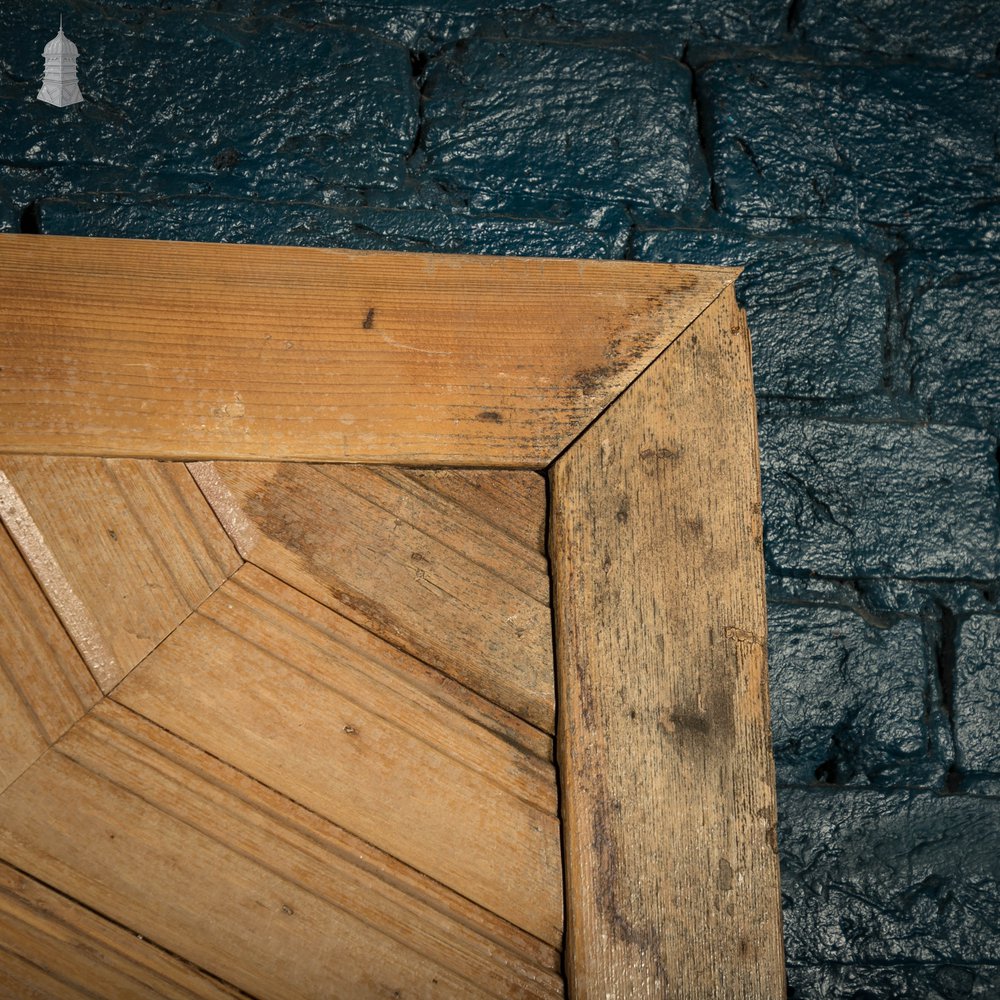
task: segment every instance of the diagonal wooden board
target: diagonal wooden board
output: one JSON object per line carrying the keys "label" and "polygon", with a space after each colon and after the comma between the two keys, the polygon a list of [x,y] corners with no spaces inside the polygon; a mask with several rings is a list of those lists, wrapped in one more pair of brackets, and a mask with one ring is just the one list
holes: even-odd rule
{"label": "diagonal wooden board", "polygon": [[[0,634],[1,696],[28,739],[0,745],[9,787],[0,797],[0,857],[17,870],[20,914],[46,928],[39,901],[49,891],[98,918],[98,926],[72,918],[65,945],[94,940],[101,922],[153,930],[152,952],[128,956],[129,968],[178,953],[212,981],[270,995],[560,996],[563,962],[571,997],[780,997],[784,990],[763,642],[759,504],[749,340],[728,269],[590,262],[506,260],[5,236],[0,241],[0,454],[11,455],[0,508],[9,536],[5,599],[29,602],[24,635]],[[128,466],[137,491],[82,487],[79,517],[68,490],[44,483],[65,468],[96,485],[132,456],[211,462]],[[552,699],[551,642],[537,543],[549,505],[559,697]],[[566,953],[561,956],[552,738],[557,722],[567,921]],[[108,558],[124,499],[133,564]],[[403,464],[396,469],[282,467],[284,459]],[[77,647],[60,679],[25,682],[71,642]],[[429,803],[452,795],[460,820],[441,824]],[[0,947],[0,976],[31,960]],[[395,786],[385,795],[361,793],[367,773]],[[533,474],[499,469],[548,469],[550,505]],[[375,633],[379,654],[344,637]],[[48,647],[35,665],[13,664],[16,656]],[[20,934],[29,951],[51,938]],[[348,897],[323,879],[336,870]],[[66,996],[81,993],[62,971]],[[60,803],[46,825],[44,803]]]}
{"label": "diagonal wooden board", "polygon": [[[455,580],[488,567],[534,591],[547,612],[548,573],[536,545],[546,501],[537,473],[450,473],[445,494],[436,492],[439,476],[352,468],[353,479],[401,486],[365,508],[364,529],[380,535],[379,520],[398,531],[405,558],[379,577],[379,598],[387,621],[402,621],[402,630],[369,620],[367,630],[229,550],[226,576],[205,552],[226,553],[222,528],[184,465],[130,460],[22,457],[8,460],[4,515],[19,533],[27,560],[67,568],[63,589],[48,587],[54,606],[81,592],[103,634],[159,638],[103,702],[64,734],[84,705],[12,760],[15,773],[57,741],[0,796],[0,855],[21,872],[8,892],[20,924],[36,925],[40,896],[64,893],[74,929],[90,911],[197,965],[201,979],[277,996],[336,981],[338,996],[368,995],[380,983],[411,995],[556,996],[562,992],[558,953],[562,931],[561,853],[551,737],[404,650],[408,583],[414,565],[432,579],[443,573]],[[290,952],[316,934],[314,964],[278,977],[268,952],[236,972],[234,948],[275,937],[274,908],[259,901],[261,883],[284,895],[280,915],[312,913],[311,930],[285,919]],[[0,970],[20,969],[41,948],[49,971],[71,966],[76,939],[17,932],[0,952]],[[511,631],[487,602],[457,600],[436,586],[424,595],[424,611],[437,621],[447,608],[482,636]],[[172,614],[181,575],[195,546],[214,585],[194,606]],[[319,860],[340,886],[337,893],[301,875],[302,831],[321,842]],[[332,546],[351,516],[341,509],[336,517],[314,516],[307,530],[314,549]],[[123,505],[118,485],[124,477],[164,485],[160,503]],[[160,961],[153,952],[125,964],[146,988],[162,989]],[[10,546],[4,567],[46,612],[21,555]],[[282,541],[293,552],[304,548],[306,527],[293,528],[278,496],[272,510],[286,528]],[[85,556],[112,536],[124,559],[92,561],[93,575],[84,574]],[[330,594],[335,565],[312,567],[312,580],[328,603],[342,607]],[[416,564],[409,557],[418,537],[440,547]],[[0,642],[38,640],[15,620]],[[501,502],[484,502],[482,494],[512,500],[519,534],[498,525],[514,523]],[[155,561],[136,559],[150,537],[160,540]],[[243,924],[244,945],[230,941],[233,921]],[[233,789],[223,800],[198,783]],[[543,631],[551,685],[551,636]],[[182,915],[176,893],[183,884],[188,900]],[[106,926],[90,919],[87,940]],[[383,898],[380,905],[361,905],[360,896]],[[239,467],[244,475],[282,471]],[[250,835],[265,815],[278,817]],[[383,955],[378,976],[368,967]]]}

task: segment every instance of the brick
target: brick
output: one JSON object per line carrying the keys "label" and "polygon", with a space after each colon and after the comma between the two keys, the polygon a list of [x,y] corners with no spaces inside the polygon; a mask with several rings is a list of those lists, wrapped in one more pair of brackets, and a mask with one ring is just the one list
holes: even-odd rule
{"label": "brick", "polygon": [[[535,37],[568,37],[577,40],[615,39],[648,45],[651,37],[657,37],[680,52],[687,42],[744,43],[760,45],[784,39],[787,17],[787,4],[776,0],[735,0],[731,2],[694,4],[668,0],[634,0],[626,4],[613,0],[556,0],[527,11],[516,6],[500,9],[493,22],[509,33],[530,33]],[[478,4],[479,11],[490,6]]]}
{"label": "brick", "polygon": [[1000,535],[994,443],[988,434],[963,428],[940,428],[887,424],[849,424],[815,420],[766,420],[761,423],[762,474],[765,515],[765,551],[773,570],[785,573],[814,574],[844,578],[884,576],[954,578],[988,581],[1000,574]]}
{"label": "brick", "polygon": [[707,179],[699,144],[688,70],[674,60],[644,57],[630,52],[582,47],[474,40],[434,62],[426,87],[426,129],[422,161],[415,171],[427,199],[444,197],[478,211],[541,215],[558,219],[575,218],[610,202],[623,202],[667,211],[700,210],[707,200]]}
{"label": "brick", "polygon": [[789,1000],[890,1000],[995,1000],[1000,994],[1000,967],[993,965],[970,965],[957,960],[949,963],[909,963],[886,966],[830,963],[805,966],[792,965],[788,966]]}
{"label": "brick", "polygon": [[956,663],[954,681],[954,725],[960,765],[966,770],[1000,776],[1000,616],[972,616],[961,624],[956,643]]}
{"label": "brick", "polygon": [[801,7],[799,26],[805,39],[815,43],[870,55],[877,52],[896,57],[920,57],[957,63],[976,68],[989,68],[995,63],[997,46],[1000,41],[1000,6],[993,0],[907,0],[904,13],[895,0],[806,0]]}
{"label": "brick", "polygon": [[[80,80],[87,102],[61,111],[34,100],[43,43],[54,33],[50,13],[35,7],[32,25],[19,25],[18,65],[26,80],[16,84],[17,99],[8,101],[0,137],[0,160],[36,168],[99,165],[128,173],[125,186],[111,189],[159,195],[208,194],[322,201],[337,197],[340,189],[395,189],[403,183],[406,156],[416,135],[418,98],[407,52],[358,32],[324,26],[308,31],[279,19],[231,19],[213,13],[167,12],[143,16],[124,10],[117,21],[113,10],[98,24],[90,18],[66,29],[80,48]],[[67,191],[41,190],[38,195],[63,194]],[[76,192],[94,191],[81,185],[78,173]]]}
{"label": "brick", "polygon": [[[634,0],[625,4],[611,0],[552,0],[541,5],[494,4],[472,0],[457,0],[426,7],[408,3],[330,2],[326,0],[259,0],[254,10],[302,20],[333,21],[361,26],[414,49],[432,50],[472,36],[495,38],[626,44],[634,48],[658,47],[680,55],[685,45],[691,41],[716,43],[741,42],[759,45],[784,39],[788,5],[782,0],[736,0],[732,2],[695,5],[674,0]],[[238,0],[224,0],[227,7]]]}
{"label": "brick", "polygon": [[944,776],[941,761],[931,751],[941,719],[929,716],[926,701],[929,665],[920,622],[903,618],[888,628],[874,627],[854,612],[845,609],[771,603],[768,615],[770,689],[774,749],[779,783],[885,784],[936,783]]}
{"label": "brick", "polygon": [[48,234],[317,246],[372,250],[403,250],[538,256],[607,258],[617,255],[627,227],[622,216],[595,217],[590,227],[547,222],[543,220],[484,217],[425,210],[372,209],[280,203],[196,196],[165,199],[104,198],[81,201],[70,199],[42,199],[38,206],[41,231]]}
{"label": "brick", "polygon": [[906,792],[787,790],[779,791],[779,837],[787,960],[791,965],[908,963],[989,964],[1000,960],[1000,800]]}
{"label": "brick", "polygon": [[678,230],[642,232],[634,240],[634,256],[640,260],[745,266],[737,285],[738,296],[747,313],[752,336],[755,380],[758,395],[812,400],[860,396],[881,390],[885,320],[890,291],[875,254],[849,241],[828,239],[806,231],[792,237],[759,239],[739,232]]}
{"label": "brick", "polygon": [[1000,175],[994,140],[1000,97],[1000,79],[899,65],[876,69],[862,66],[832,67],[758,60],[713,63],[699,75],[709,126],[715,188],[721,209],[732,217],[804,218],[851,223],[862,221],[904,226],[932,235],[936,226],[964,229],[967,235],[996,234],[1000,220],[1000,205],[996,198]]}
{"label": "brick", "polygon": [[1000,267],[994,254],[908,255],[901,267],[901,296],[907,320],[902,377],[903,387],[914,395],[930,419],[945,422],[960,422],[1000,429]]}

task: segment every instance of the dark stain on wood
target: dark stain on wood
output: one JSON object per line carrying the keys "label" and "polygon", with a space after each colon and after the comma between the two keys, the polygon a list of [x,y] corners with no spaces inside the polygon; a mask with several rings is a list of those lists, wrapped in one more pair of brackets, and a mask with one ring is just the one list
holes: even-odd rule
{"label": "dark stain on wood", "polygon": [[484,410],[477,414],[476,419],[480,421],[498,424],[503,423],[503,417],[498,411],[492,410]]}
{"label": "dark stain on wood", "polygon": [[722,892],[727,892],[731,891],[733,887],[734,877],[733,869],[729,862],[726,858],[719,858],[718,885]]}
{"label": "dark stain on wood", "polygon": [[[622,802],[606,793],[595,797],[592,821],[592,847],[597,860],[595,892],[598,906],[605,918],[613,936],[639,950],[652,966],[656,985],[666,994],[668,982],[667,971],[662,954],[663,940],[654,923],[632,920],[627,912],[630,901],[626,871],[619,858],[618,843],[622,841],[621,831],[629,824],[623,815]],[[624,891],[626,898],[619,896]]]}
{"label": "dark stain on wood", "polygon": [[662,713],[657,727],[662,736],[668,738],[682,749],[697,747],[700,753],[709,754],[716,748],[723,750],[730,742],[734,729],[734,711],[731,693],[723,688],[716,688],[708,691],[694,703],[677,705]]}
{"label": "dark stain on wood", "polygon": [[683,456],[683,448],[676,449],[665,446],[643,448],[638,454],[641,461],[643,470],[646,475],[653,476],[659,475],[660,466],[677,462]]}
{"label": "dark stain on wood", "polygon": [[362,324],[362,328],[368,330],[373,328],[376,312],[374,308],[369,308]]}

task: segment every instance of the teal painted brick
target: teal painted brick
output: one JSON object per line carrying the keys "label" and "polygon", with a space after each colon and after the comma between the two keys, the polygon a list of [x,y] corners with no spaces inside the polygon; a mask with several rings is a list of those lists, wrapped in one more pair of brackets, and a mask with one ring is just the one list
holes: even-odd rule
{"label": "teal painted brick", "polygon": [[930,420],[1000,428],[1000,264],[994,254],[984,254],[910,255],[902,262],[900,287],[906,322],[906,336],[902,342],[901,388],[913,394]]}
{"label": "teal painted brick", "polygon": [[633,242],[635,259],[742,266],[746,269],[737,282],[738,298],[747,311],[752,338],[755,381],[758,395],[815,400],[862,396],[882,390],[883,345],[890,288],[876,255],[851,242],[806,232],[790,238],[759,239],[745,234],[710,231],[671,230],[640,233]]}
{"label": "teal painted brick", "polygon": [[791,790],[779,790],[779,829],[787,959],[792,965],[910,963],[935,963],[985,965],[1000,961],[1000,800],[906,792]]}
{"label": "teal painted brick", "polygon": [[957,959],[946,963],[900,963],[892,965],[863,965],[830,963],[806,966],[792,965],[788,968],[789,1000],[907,1000],[995,1000],[1000,994],[1000,966],[987,964],[969,965]]}
{"label": "teal painted brick", "polygon": [[457,0],[429,5],[411,2],[356,2],[330,3],[323,0],[259,0],[254,9],[302,20],[335,21],[362,26],[417,49],[430,50],[470,36],[517,39],[570,41],[575,44],[628,44],[633,47],[657,47],[679,55],[688,42],[761,44],[768,41],[779,42],[786,36],[787,4],[778,0],[737,0],[727,3],[694,4],[677,0],[633,0],[627,3],[614,0],[560,0],[531,4],[477,2],[473,0]]}
{"label": "teal painted brick", "polygon": [[426,86],[426,134],[416,174],[429,200],[445,199],[481,211],[540,215],[549,218],[576,218],[610,202],[622,202],[666,211],[701,210],[707,201],[707,176],[701,154],[687,68],[670,59],[646,58],[626,51],[474,40],[433,64]]}
{"label": "teal painted brick", "polygon": [[972,616],[961,624],[956,645],[956,662],[954,682],[954,725],[960,765],[969,772],[985,773],[1000,778],[1000,616]]}
{"label": "teal painted brick", "polygon": [[761,424],[762,471],[765,517],[765,550],[772,567],[783,572],[851,578],[882,576],[991,579],[1000,574],[1000,537],[994,443],[988,434],[960,428],[951,429],[877,424],[845,424],[816,420],[764,420]]}
{"label": "teal painted brick", "polygon": [[887,627],[876,627],[852,611],[836,608],[770,603],[768,616],[770,681],[773,740],[779,782],[805,784],[819,782],[849,785],[939,784],[945,771],[937,747],[942,731],[940,715],[928,711],[927,691],[932,671],[919,621],[904,618]]}
{"label": "teal painted brick", "polygon": [[484,217],[430,211],[374,209],[218,199],[209,195],[145,201],[128,198],[90,200],[44,199],[37,205],[41,231],[49,234],[311,246],[377,250],[433,251],[506,255],[606,258],[616,256],[627,232],[624,219],[611,213],[594,219],[592,228],[539,220]]}
{"label": "teal painted brick", "polygon": [[940,60],[984,69],[996,66],[997,50],[1000,45],[1000,5],[993,0],[907,0],[904,7],[896,0],[804,0],[798,21],[803,36],[809,41],[864,54],[881,53],[895,57],[923,57],[931,61]]}
{"label": "teal painted brick", "polygon": [[[103,21],[92,16],[66,28],[80,48],[80,80],[86,103],[58,110],[35,100],[42,44],[54,33],[50,11],[16,5],[0,7],[0,38],[12,39],[18,60],[0,134],[0,161],[76,179],[76,191],[87,192],[86,176],[96,166],[115,173],[115,186],[96,189],[137,193],[273,196],[324,202],[343,189],[396,189],[403,182],[406,156],[416,135],[418,100],[406,51],[355,32],[326,26],[308,30],[277,19],[234,19],[215,14],[163,13],[130,25],[128,12],[109,8]],[[68,194],[39,184],[36,196]]]}
{"label": "teal painted brick", "polygon": [[996,155],[996,125],[1000,108],[1000,79],[959,74],[906,65],[881,68],[821,66],[759,59],[742,62],[716,62],[699,74],[710,130],[715,189],[722,210],[733,217],[807,218],[841,223],[872,222],[908,227],[934,240],[938,226],[964,232],[964,236],[996,239],[1000,231],[1000,162]]}

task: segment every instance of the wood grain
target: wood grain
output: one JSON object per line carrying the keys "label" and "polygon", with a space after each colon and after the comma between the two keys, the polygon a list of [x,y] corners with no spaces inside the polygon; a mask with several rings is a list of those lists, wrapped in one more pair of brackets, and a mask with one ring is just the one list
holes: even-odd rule
{"label": "wood grain", "polygon": [[103,691],[107,692],[140,660],[240,565],[239,557],[183,464],[126,460],[27,456],[8,456],[0,459],[0,515]]}
{"label": "wood grain", "polygon": [[346,465],[306,465],[290,463],[217,463],[192,465],[192,471],[244,557],[548,733],[554,730],[554,682],[549,583],[546,559],[514,537],[398,469]]}
{"label": "wood grain", "polygon": [[0,861],[0,994],[12,998],[47,998],[73,1000],[85,998],[129,998],[133,1000],[223,1000],[246,996],[193,966],[165,952],[152,943],[120,927]]}
{"label": "wood grain", "polygon": [[540,553],[546,555],[547,494],[545,477],[535,472],[494,469],[425,469],[413,468],[402,471],[430,489],[446,497]]}
{"label": "wood grain", "polygon": [[6,531],[0,526],[0,791],[99,699],[100,691]]}
{"label": "wood grain", "polygon": [[555,586],[560,726],[558,736],[567,885],[567,970],[573,998],[776,998],[784,995],[773,772],[770,751],[759,480],[749,340],[742,314],[730,289],[556,463],[552,472],[551,552]]}
{"label": "wood grain", "polygon": [[477,724],[440,690],[435,698],[412,681],[416,668],[398,651],[255,567],[245,566],[148,657],[115,691],[115,699],[551,944],[560,945],[562,929],[562,880],[554,769]]}
{"label": "wood grain", "polygon": [[170,458],[299,459],[460,466],[543,467],[669,344],[737,273],[734,269],[612,262],[367,253],[305,248],[194,244],[3,234],[0,238],[0,451]]}
{"label": "wood grain", "polygon": [[563,993],[554,950],[274,792],[106,699],[0,796],[0,854],[18,868],[225,981],[256,996],[362,998],[406,998],[559,997]]}

